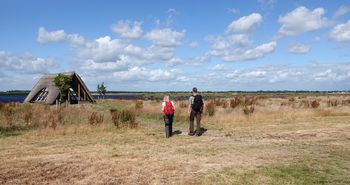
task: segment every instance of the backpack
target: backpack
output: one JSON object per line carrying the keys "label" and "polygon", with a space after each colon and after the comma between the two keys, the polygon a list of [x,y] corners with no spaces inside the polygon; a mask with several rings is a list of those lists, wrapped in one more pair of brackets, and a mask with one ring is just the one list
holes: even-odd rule
{"label": "backpack", "polygon": [[171,101],[166,101],[165,104],[163,111],[163,112],[165,115],[169,115],[174,114],[174,110],[175,112],[174,107],[175,106],[173,106]]}
{"label": "backpack", "polygon": [[192,106],[192,110],[195,110],[193,111],[198,112],[202,111],[203,103],[202,96],[200,95],[196,95],[195,97],[194,95],[194,100]]}

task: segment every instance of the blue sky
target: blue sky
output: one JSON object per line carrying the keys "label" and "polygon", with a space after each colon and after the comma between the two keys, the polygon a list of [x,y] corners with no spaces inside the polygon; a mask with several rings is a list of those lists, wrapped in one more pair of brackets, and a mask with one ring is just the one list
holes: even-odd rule
{"label": "blue sky", "polygon": [[98,83],[105,82],[108,90],[127,91],[168,91],[189,90],[194,86],[204,90],[350,90],[350,2],[325,0],[299,1],[264,0],[234,1],[225,0],[213,1],[115,1],[43,1],[39,0],[31,1],[3,0],[0,3],[0,90],[23,89],[30,89],[43,74],[74,70],[79,73],[91,90],[95,90]]}

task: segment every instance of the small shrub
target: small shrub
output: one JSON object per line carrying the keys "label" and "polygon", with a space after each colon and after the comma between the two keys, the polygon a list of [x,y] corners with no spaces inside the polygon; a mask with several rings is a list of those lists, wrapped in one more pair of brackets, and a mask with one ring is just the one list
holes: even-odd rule
{"label": "small shrub", "polygon": [[291,97],[291,99],[290,97],[288,101],[291,102],[295,102],[295,98],[293,97]]}
{"label": "small shrub", "polygon": [[234,108],[240,105],[241,103],[241,98],[239,97],[235,97],[231,99],[230,102],[230,107],[233,108]]}
{"label": "small shrub", "polygon": [[207,114],[210,116],[214,116],[215,112],[215,105],[214,101],[208,101],[210,102],[206,103],[206,109],[205,109]]}
{"label": "small shrub", "polygon": [[136,114],[134,111],[125,109],[125,110],[120,111],[114,110],[116,111],[111,111],[112,119],[114,125],[118,128],[122,125],[121,124],[124,126],[128,126],[130,128],[137,128],[138,126],[138,122],[136,122]]}
{"label": "small shrub", "polygon": [[13,126],[13,124],[15,116],[15,111],[13,107],[11,106],[5,106],[4,111],[3,109],[4,113],[5,119],[8,126],[11,127]]}
{"label": "small shrub", "polygon": [[243,104],[244,102],[244,106],[251,106],[256,104],[256,100],[255,97],[245,97],[244,100]]}
{"label": "small shrub", "polygon": [[225,108],[223,109],[227,108],[228,104],[229,103],[225,100],[223,100],[221,104],[222,104],[222,108]]}
{"label": "small shrub", "polygon": [[126,110],[122,110],[120,113],[120,121],[123,123],[131,122],[135,122],[136,118],[136,116],[135,112],[134,112],[130,110],[124,109]]}
{"label": "small shrub", "polygon": [[104,116],[101,114],[95,113],[97,112],[92,112],[90,115],[88,121],[89,119],[89,124],[92,125],[98,124],[103,122]]}
{"label": "small shrub", "polygon": [[350,99],[346,99],[348,100],[342,100],[342,105],[350,105]]}
{"label": "small shrub", "polygon": [[24,104],[23,117],[24,121],[26,124],[30,124],[33,118],[33,111],[31,106],[27,104],[25,106]]}
{"label": "small shrub", "polygon": [[249,115],[253,114],[254,110],[255,110],[254,106],[245,106],[243,109],[243,113],[248,116],[251,116]]}
{"label": "small shrub", "polygon": [[222,102],[221,99],[217,98],[218,99],[214,99],[215,105],[218,106],[222,106]]}
{"label": "small shrub", "polygon": [[111,110],[112,120],[113,124],[118,128],[119,128],[119,118],[120,120],[119,112],[117,110],[113,110],[112,112]]}
{"label": "small shrub", "polygon": [[181,101],[179,105],[180,108],[187,108],[188,105],[187,104],[185,101]]}
{"label": "small shrub", "polygon": [[135,103],[135,109],[142,109],[143,107],[143,101],[141,100],[137,100]]}
{"label": "small shrub", "polygon": [[309,108],[310,106],[310,101],[306,99],[303,99],[300,103],[300,105],[306,108]]}
{"label": "small shrub", "polygon": [[318,100],[313,100],[311,103],[311,107],[313,108],[317,108],[321,105],[320,104]]}
{"label": "small shrub", "polygon": [[5,104],[0,102],[0,112],[5,106]]}
{"label": "small shrub", "polygon": [[329,99],[327,102],[328,107],[334,107],[338,106],[339,102],[337,99]]}

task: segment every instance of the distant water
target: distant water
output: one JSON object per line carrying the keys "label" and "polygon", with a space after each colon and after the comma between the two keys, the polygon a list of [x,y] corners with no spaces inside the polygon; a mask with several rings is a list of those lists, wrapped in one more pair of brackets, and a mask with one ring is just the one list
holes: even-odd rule
{"label": "distant water", "polygon": [[11,96],[5,95],[1,95],[0,98],[0,103],[5,103],[14,102],[18,102],[22,103],[24,100],[26,96],[22,95],[15,95]]}
{"label": "distant water", "polygon": [[[0,95],[0,103],[4,103],[17,102],[22,103],[26,97],[25,95]],[[122,94],[120,95],[107,95],[106,94],[105,99],[125,99],[130,100],[143,99],[143,95],[132,95]],[[98,98],[98,96],[97,95],[93,95],[93,97],[96,101]]]}

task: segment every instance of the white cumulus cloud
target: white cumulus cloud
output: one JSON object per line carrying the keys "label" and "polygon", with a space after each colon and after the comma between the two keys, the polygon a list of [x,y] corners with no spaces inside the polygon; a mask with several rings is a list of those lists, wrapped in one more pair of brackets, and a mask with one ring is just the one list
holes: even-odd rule
{"label": "white cumulus cloud", "polygon": [[347,21],[347,22],[343,24],[339,24],[334,27],[329,34],[329,38],[332,40],[340,42],[350,41],[350,20]]}
{"label": "white cumulus cloud", "polygon": [[223,56],[223,60],[229,62],[243,61],[259,59],[259,58],[263,58],[266,55],[273,52],[275,49],[277,45],[278,44],[274,41],[270,41],[272,42],[265,43],[258,46],[254,48],[243,51],[228,54]]}
{"label": "white cumulus cloud", "polygon": [[255,26],[261,22],[262,22],[262,16],[258,13],[253,13],[247,16],[244,16],[234,21],[227,27],[226,32],[229,33],[245,33],[251,31]]}
{"label": "white cumulus cloud", "polygon": [[43,73],[47,72],[51,69],[52,69],[58,66],[57,65],[56,61],[52,59],[46,59],[34,56],[30,54],[20,55],[16,55],[15,53],[4,51],[0,51],[0,67],[1,71],[13,72],[15,71],[20,73],[31,74]]}
{"label": "white cumulus cloud", "polygon": [[317,8],[313,10],[309,10],[309,9],[303,6],[297,8],[283,16],[279,17],[278,22],[282,24],[282,25],[279,30],[278,33],[283,36],[292,36],[301,34],[307,32],[313,31],[321,28],[327,25],[327,19],[321,16],[326,13],[324,12],[326,11],[322,8]]}
{"label": "white cumulus cloud", "polygon": [[288,49],[288,52],[296,54],[305,54],[309,52],[311,48],[311,46],[310,45],[302,44],[293,44],[295,45],[291,45]]}
{"label": "white cumulus cloud", "polygon": [[340,6],[338,10],[334,13],[333,17],[336,18],[342,16],[346,14],[350,11],[350,8],[347,6],[341,5],[343,6]]}
{"label": "white cumulus cloud", "polygon": [[119,34],[122,38],[135,39],[139,39],[142,35],[143,31],[141,27],[141,24],[143,23],[136,21],[132,22],[128,20],[121,20],[111,26],[112,31]]}
{"label": "white cumulus cloud", "polygon": [[185,35],[185,31],[179,32],[176,31],[169,28],[159,29],[158,30],[157,28],[152,30],[145,35],[146,39],[147,39],[153,43],[160,46],[171,47],[173,47],[181,45],[181,42]]}
{"label": "white cumulus cloud", "polygon": [[49,32],[43,27],[41,27],[38,29],[38,33],[37,40],[39,43],[43,43],[54,42],[63,41],[65,40],[67,35],[66,34],[64,31],[65,30],[60,30]]}

